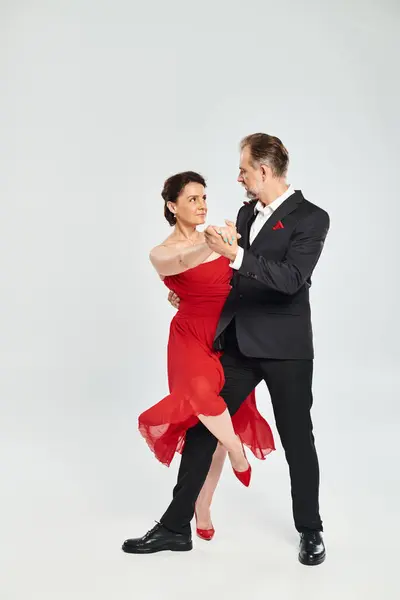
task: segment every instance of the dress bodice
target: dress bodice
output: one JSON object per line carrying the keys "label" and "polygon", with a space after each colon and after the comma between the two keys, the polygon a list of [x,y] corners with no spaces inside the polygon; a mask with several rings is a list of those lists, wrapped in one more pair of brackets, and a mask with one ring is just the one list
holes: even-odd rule
{"label": "dress bodice", "polygon": [[164,282],[167,287],[175,292],[180,298],[179,316],[185,316],[193,315],[200,316],[218,316],[231,288],[230,283],[232,271],[229,265],[229,260],[224,257],[220,257],[217,259],[203,263],[178,275],[168,276],[164,278]]}

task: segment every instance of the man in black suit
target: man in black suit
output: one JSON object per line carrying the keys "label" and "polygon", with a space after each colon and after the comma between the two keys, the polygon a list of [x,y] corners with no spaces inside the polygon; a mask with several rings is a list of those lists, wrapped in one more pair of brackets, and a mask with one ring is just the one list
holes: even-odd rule
{"label": "man in black suit", "polygon": [[[239,210],[236,230],[242,235],[238,243],[234,227],[207,227],[206,239],[211,249],[230,259],[234,273],[231,292],[224,307],[215,337],[215,348],[224,352],[221,360],[224,368],[225,385],[221,393],[232,415],[262,379],[266,382],[271,397],[276,423],[290,471],[293,513],[296,528],[300,535],[299,561],[310,566],[320,564],[325,560],[325,549],[322,537],[322,523],[319,513],[319,469],[310,414],[312,403],[313,346],[309,294],[312,273],[319,259],[329,227],[329,216],[325,211],[305,199],[300,191],[296,191],[285,182],[289,159],[287,150],[278,138],[262,133],[251,135],[242,140],[239,181],[244,187],[250,200]],[[124,552],[145,553],[163,550],[188,550],[192,548],[190,523],[193,517],[195,503],[206,477],[218,442],[211,432],[200,423],[188,431],[172,502],[158,524],[142,538],[126,540],[123,546]]]}

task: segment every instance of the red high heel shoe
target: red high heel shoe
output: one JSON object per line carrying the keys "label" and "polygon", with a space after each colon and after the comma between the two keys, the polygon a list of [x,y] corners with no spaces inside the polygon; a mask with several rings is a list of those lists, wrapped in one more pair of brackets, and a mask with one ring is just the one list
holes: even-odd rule
{"label": "red high heel shoe", "polygon": [[197,527],[197,516],[195,512],[196,526],[196,533],[198,537],[206,541],[211,541],[214,536],[216,530],[212,527],[211,529],[201,529]]}
{"label": "red high heel shoe", "polygon": [[245,487],[249,487],[251,479],[251,475],[252,469],[251,471],[251,466],[249,463],[249,466],[247,470],[242,472],[239,472],[234,469],[233,470],[235,475],[239,480]]}
{"label": "red high heel shoe", "polygon": [[[251,479],[251,475],[252,471],[250,463],[247,461],[248,465],[248,469],[245,471],[240,472],[235,470],[232,466],[232,468],[236,477],[245,487],[249,487]],[[244,449],[243,443],[242,442],[242,447],[245,458],[247,459],[246,453]]]}

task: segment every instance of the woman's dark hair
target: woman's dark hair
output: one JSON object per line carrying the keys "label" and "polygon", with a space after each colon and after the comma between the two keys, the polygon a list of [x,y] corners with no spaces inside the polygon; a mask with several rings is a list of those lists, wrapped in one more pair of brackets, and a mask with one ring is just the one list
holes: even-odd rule
{"label": "woman's dark hair", "polygon": [[180,194],[187,184],[192,183],[198,183],[205,187],[206,187],[205,179],[198,173],[192,171],[188,171],[173,175],[166,180],[161,194],[164,201],[164,215],[170,226],[174,226],[176,223],[176,217],[169,209],[167,205],[168,202],[176,203],[177,200]]}

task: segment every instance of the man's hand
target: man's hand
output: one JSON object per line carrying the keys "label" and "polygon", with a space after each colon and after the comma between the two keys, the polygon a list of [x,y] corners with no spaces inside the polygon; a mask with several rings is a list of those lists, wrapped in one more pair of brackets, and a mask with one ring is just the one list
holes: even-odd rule
{"label": "man's hand", "polygon": [[170,291],[168,295],[168,300],[173,307],[177,309],[179,309],[180,299],[176,293],[172,291]]}
{"label": "man's hand", "polygon": [[236,258],[237,250],[237,241],[241,236],[237,233],[235,225],[233,222],[226,220],[226,227],[209,226],[205,231],[205,240],[211,250],[227,258],[232,261]]}

